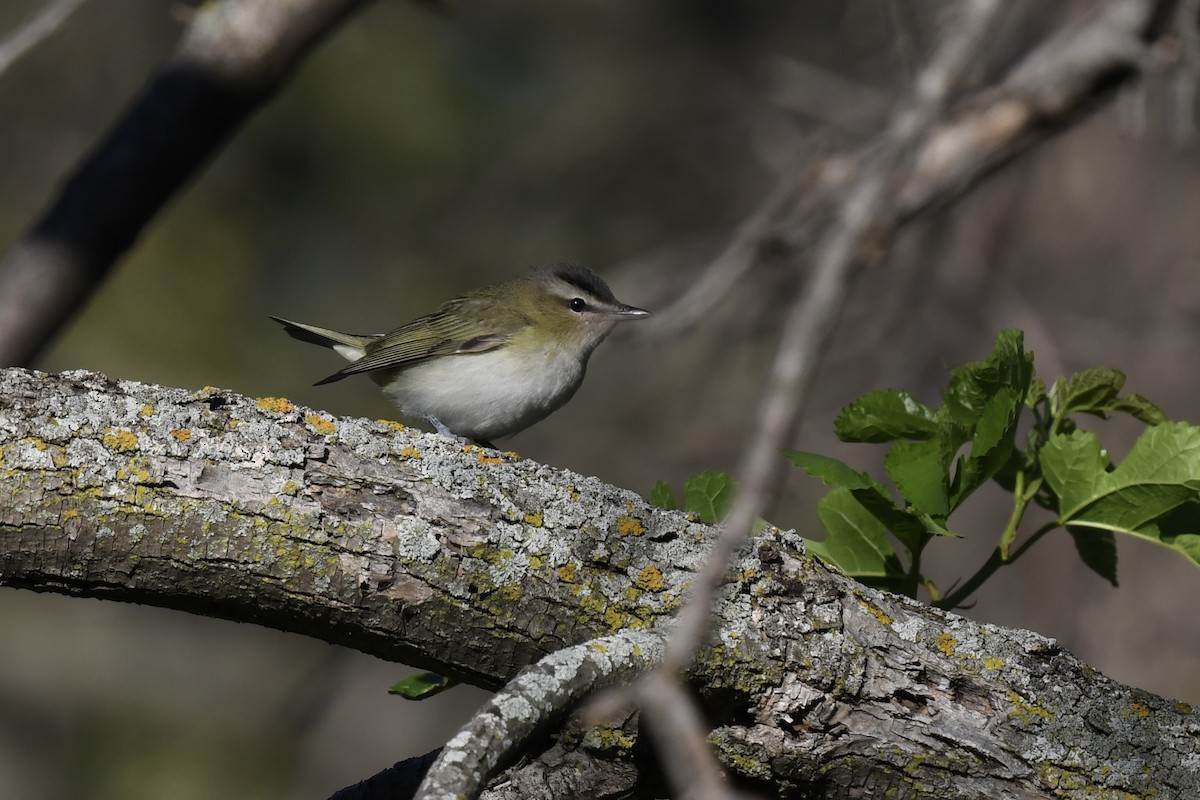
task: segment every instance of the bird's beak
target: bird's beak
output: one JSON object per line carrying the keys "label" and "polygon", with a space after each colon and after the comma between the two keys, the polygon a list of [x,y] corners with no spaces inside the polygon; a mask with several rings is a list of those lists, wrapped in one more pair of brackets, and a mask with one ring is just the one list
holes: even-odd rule
{"label": "bird's beak", "polygon": [[636,318],[650,316],[652,312],[639,308],[626,305],[621,305],[617,308],[608,312],[611,316],[623,318]]}

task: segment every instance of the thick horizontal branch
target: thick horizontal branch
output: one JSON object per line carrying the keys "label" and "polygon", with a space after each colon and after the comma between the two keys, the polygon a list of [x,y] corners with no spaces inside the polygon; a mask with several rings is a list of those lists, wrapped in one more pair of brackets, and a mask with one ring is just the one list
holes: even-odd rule
{"label": "thick horizontal branch", "polygon": [[[43,374],[10,368],[0,378],[0,584],[159,605],[292,630],[495,687],[550,652],[623,629],[657,627],[677,608],[713,539],[713,529],[590,478],[386,423],[328,416],[275,398],[251,399],[209,388],[194,392],[113,381],[92,373]],[[739,554],[717,599],[714,635],[693,668],[692,679],[717,727],[712,738],[724,763],[738,779],[781,792],[841,797],[853,787],[894,788],[904,796],[970,797],[1200,796],[1199,715],[1189,708],[1109,681],[1038,635],[981,625],[854,584],[805,556],[797,534],[766,528]]]}

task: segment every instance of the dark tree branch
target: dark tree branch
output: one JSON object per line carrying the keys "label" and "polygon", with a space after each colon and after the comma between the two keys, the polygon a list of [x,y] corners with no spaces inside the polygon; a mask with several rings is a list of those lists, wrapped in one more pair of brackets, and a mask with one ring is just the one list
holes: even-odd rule
{"label": "dark tree branch", "polygon": [[0,262],[0,365],[30,364],[93,291],[156,213],[284,83],[297,62],[344,18],[364,4],[365,0],[221,0],[200,5],[178,48],[109,135],[85,159],[33,227]]}

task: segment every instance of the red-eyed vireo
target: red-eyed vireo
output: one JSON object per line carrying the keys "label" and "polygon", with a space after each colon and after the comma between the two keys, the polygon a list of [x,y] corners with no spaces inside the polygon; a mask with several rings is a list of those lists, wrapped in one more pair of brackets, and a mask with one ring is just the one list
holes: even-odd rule
{"label": "red-eyed vireo", "polygon": [[539,421],[568,401],[582,382],[589,356],[619,321],[647,316],[649,312],[619,302],[599,275],[576,263],[555,263],[513,280],[479,289],[447,302],[438,310],[385,334],[353,335],[273,317],[293,338],[331,348],[353,363],[319,382],[317,386],[364,372],[381,386],[406,416],[427,419],[440,433],[464,437],[489,446],[492,439],[513,434]]}

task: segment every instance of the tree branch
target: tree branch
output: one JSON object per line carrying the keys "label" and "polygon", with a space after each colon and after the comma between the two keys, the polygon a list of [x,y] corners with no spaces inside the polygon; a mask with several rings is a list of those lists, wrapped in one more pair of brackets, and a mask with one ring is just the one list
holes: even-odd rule
{"label": "tree branch", "polygon": [[60,28],[86,0],[52,0],[38,14],[0,41],[0,77],[17,61]]}
{"label": "tree branch", "polygon": [[[592,479],[384,423],[333,417],[272,398],[254,400],[211,388],[193,392],[115,381],[82,371],[57,377],[11,368],[0,375],[0,585],[155,604],[295,631],[497,687],[549,653],[625,629],[654,629],[669,622],[713,542],[714,530]],[[1200,715],[1187,707],[1110,681],[1035,634],[982,625],[853,583],[803,555],[798,535],[768,527],[739,551],[715,603],[716,625],[688,675],[716,729],[709,738],[732,778],[750,787],[831,797],[862,789],[952,798],[1120,795],[1200,797],[1200,766],[1194,734]],[[632,765],[631,757],[560,741],[555,752],[581,758]],[[547,774],[553,768],[535,760],[504,776],[515,785],[521,774]],[[516,797],[500,785],[484,797]]]}
{"label": "tree branch", "polygon": [[200,5],[178,48],[108,136],[82,163],[31,230],[0,260],[0,365],[30,364],[85,300],[158,211],[260,106],[267,102],[305,53],[366,0],[224,0]]}

